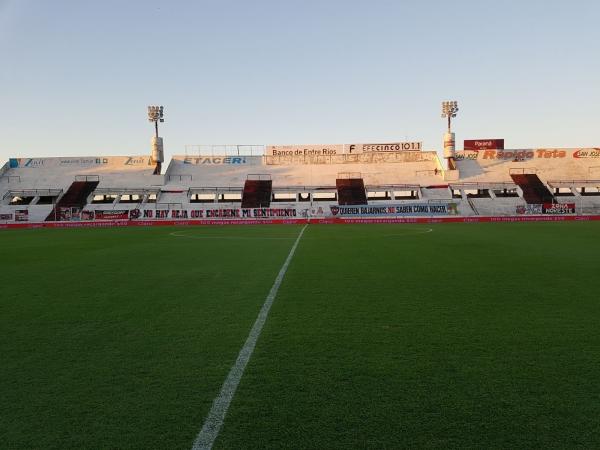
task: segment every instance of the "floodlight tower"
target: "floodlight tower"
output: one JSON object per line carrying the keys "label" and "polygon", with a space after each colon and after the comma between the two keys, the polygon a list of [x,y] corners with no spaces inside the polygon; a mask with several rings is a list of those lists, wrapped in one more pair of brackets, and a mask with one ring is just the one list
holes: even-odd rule
{"label": "floodlight tower", "polygon": [[451,130],[451,119],[456,117],[457,113],[459,109],[458,106],[457,101],[442,101],[442,111],[441,118],[447,118],[447,131],[444,135],[444,151],[443,156],[448,162],[448,169],[452,170],[454,167],[449,161],[453,159],[455,155],[455,134]]}
{"label": "floodlight tower", "polygon": [[154,122],[155,130],[155,136],[151,139],[152,153],[152,162],[156,164],[155,174],[160,174],[162,163],[164,160],[163,139],[158,134],[158,122],[164,122],[164,106],[148,106],[148,119],[150,122]]}

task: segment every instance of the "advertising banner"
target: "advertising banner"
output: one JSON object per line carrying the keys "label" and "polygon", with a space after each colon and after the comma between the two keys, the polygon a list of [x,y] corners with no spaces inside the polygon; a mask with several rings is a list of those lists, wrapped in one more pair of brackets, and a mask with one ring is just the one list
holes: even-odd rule
{"label": "advertising banner", "polygon": [[535,159],[565,159],[568,155],[566,150],[554,149],[539,149],[507,150],[488,150],[456,152],[455,159],[459,160],[464,159],[493,160],[525,161]]}
{"label": "advertising banner", "polygon": [[554,204],[550,203],[546,203],[542,205],[543,214],[575,214],[575,203],[561,203],[563,204],[557,203]]}
{"label": "advertising banner", "polygon": [[476,140],[464,140],[464,150],[478,151],[488,149],[494,149],[499,150],[504,149],[504,139],[478,139]]}
{"label": "advertising banner", "polygon": [[417,151],[421,151],[423,147],[421,142],[395,142],[393,143],[374,143],[350,144],[345,146],[347,153],[358,153],[381,152]]}
{"label": "advertising banner", "polygon": [[262,164],[262,156],[175,156],[174,159],[180,161],[184,164],[194,165],[209,166],[231,165],[235,166],[244,165],[258,165]]}
{"label": "advertising banner", "polygon": [[129,210],[95,210],[95,220],[111,220],[128,219],[129,215]]}
{"label": "advertising banner", "polygon": [[266,147],[266,156],[332,156],[346,154],[353,154],[385,152],[421,151],[423,147],[422,142],[418,141],[412,141],[410,142],[372,143],[338,144],[322,144],[300,145],[270,145]]}
{"label": "advertising banner", "polygon": [[330,156],[342,154],[344,153],[344,144],[332,144],[330,145],[320,144],[314,145],[270,145],[266,147],[266,156]]}
{"label": "advertising banner", "polygon": [[575,203],[545,203],[543,204],[534,204],[520,205],[516,207],[516,213],[520,215],[552,215],[571,214],[575,214],[576,208]]}
{"label": "advertising banner", "polygon": [[29,220],[29,217],[28,210],[15,210],[15,213],[14,218],[15,216],[15,221],[20,222],[25,222]]}
{"label": "advertising banner", "polygon": [[434,161],[437,157],[436,152],[408,151],[401,152],[377,152],[355,153],[342,154],[329,156],[305,156],[301,155],[295,156],[265,156],[265,164],[270,165],[280,165],[303,164],[313,165],[322,164],[370,164],[393,163],[402,163],[426,161]]}
{"label": "advertising banner", "polygon": [[152,209],[134,209],[129,212],[129,218],[132,220],[138,220],[157,219],[162,220],[185,219],[238,219],[255,218],[259,219],[266,218],[295,218],[306,214],[305,210],[300,211],[295,208],[223,208],[221,209],[162,209],[158,210]]}
{"label": "advertising banner", "polygon": [[13,219],[13,214],[0,214],[0,220],[7,221],[12,221]]}
{"label": "advertising banner", "polygon": [[148,156],[105,156],[101,157],[61,157],[39,158],[9,158],[9,168],[56,168],[63,167],[104,169],[102,168],[117,168],[121,169],[136,168],[145,168],[149,166],[153,166],[152,159]]}
{"label": "advertising banner", "polygon": [[[387,216],[426,216],[459,215],[456,203],[435,202],[437,203],[418,203],[402,205],[389,205],[373,206],[369,205],[349,206],[330,205],[326,206],[317,206],[310,208],[225,208],[215,209],[211,208],[201,209],[134,209],[129,212],[128,219],[133,220],[186,220],[190,219],[229,220],[260,219],[288,219],[304,217],[356,217]],[[99,219],[97,210],[95,219]]]}
{"label": "advertising banner", "polygon": [[541,204],[528,204],[524,205],[518,205],[516,208],[516,213],[520,215],[532,215],[541,214],[543,213],[542,206]]}
{"label": "advertising banner", "polygon": [[581,159],[590,158],[596,159],[600,158],[600,148],[591,148],[589,149],[582,149],[578,150],[573,153],[573,158],[577,159]]}
{"label": "advertising banner", "polygon": [[498,217],[484,216],[463,217],[459,216],[444,217],[440,216],[418,217],[413,216],[363,217],[358,216],[340,217],[260,219],[223,219],[215,220],[211,219],[199,220],[122,220],[100,221],[60,222],[36,222],[0,224],[0,229],[47,228],[78,228],[82,227],[99,228],[130,226],[160,226],[187,225],[191,226],[232,225],[285,224],[305,224],[309,223],[330,224],[364,224],[383,223],[406,224],[469,223],[551,222],[564,221],[600,221],[600,215],[551,215],[538,215],[502,216]]}
{"label": "advertising banner", "polygon": [[375,216],[414,216],[437,215],[458,215],[457,203],[414,203],[416,204],[396,205],[388,205],[374,206],[366,205],[348,206],[330,205],[331,215],[340,217],[345,216],[355,217],[358,216],[364,217]]}
{"label": "advertising banner", "polygon": [[592,159],[596,158],[600,159],[600,148],[564,149],[547,148],[531,149],[513,149],[509,150],[501,149],[487,149],[473,150],[465,148],[465,151],[458,151],[455,155],[455,159],[460,160],[490,160],[513,161],[525,161],[538,159],[555,160],[559,161],[570,159],[584,159],[588,158]]}

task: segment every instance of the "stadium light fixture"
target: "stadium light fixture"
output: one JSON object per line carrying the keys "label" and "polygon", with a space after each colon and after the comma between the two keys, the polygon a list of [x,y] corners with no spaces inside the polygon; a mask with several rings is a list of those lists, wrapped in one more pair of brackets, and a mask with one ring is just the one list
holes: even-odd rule
{"label": "stadium light fixture", "polygon": [[148,106],[148,119],[150,122],[154,122],[155,126],[155,135],[158,139],[158,122],[164,122],[164,106]]}
{"label": "stadium light fixture", "polygon": [[458,110],[459,110],[457,101],[442,101],[442,111],[441,118],[447,118],[448,128],[448,133],[452,132],[451,131],[451,119],[456,117]]}

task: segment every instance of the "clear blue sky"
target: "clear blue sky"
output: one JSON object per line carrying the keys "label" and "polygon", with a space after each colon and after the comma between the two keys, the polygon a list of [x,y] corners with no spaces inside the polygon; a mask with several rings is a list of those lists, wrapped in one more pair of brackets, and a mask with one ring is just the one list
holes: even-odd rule
{"label": "clear blue sky", "polygon": [[439,110],[442,99],[457,99],[461,109],[455,125],[457,139],[503,137],[510,148],[538,147],[600,146],[600,1],[580,1],[326,1],[236,1],[226,0],[170,1],[0,0],[0,161],[13,156],[148,154],[152,129],[146,118],[146,104],[165,104],[166,122],[162,128],[167,154],[183,153],[184,144],[265,144],[378,142],[401,140],[422,140],[428,149],[439,149],[444,128]]}

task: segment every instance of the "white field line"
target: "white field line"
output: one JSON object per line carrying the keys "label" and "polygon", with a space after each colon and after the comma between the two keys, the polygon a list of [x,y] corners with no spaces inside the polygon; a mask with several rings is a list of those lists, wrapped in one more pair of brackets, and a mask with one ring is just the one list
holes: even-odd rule
{"label": "white field line", "polygon": [[211,449],[219,433],[230,405],[248,362],[252,354],[267,318],[270,309],[300,241],[308,224],[301,229],[294,243],[269,292],[254,324],[236,360],[222,386],[220,392],[214,401],[202,428],[197,436],[191,450]]}

